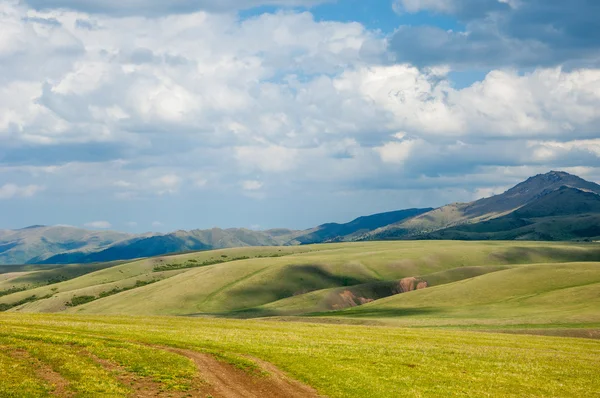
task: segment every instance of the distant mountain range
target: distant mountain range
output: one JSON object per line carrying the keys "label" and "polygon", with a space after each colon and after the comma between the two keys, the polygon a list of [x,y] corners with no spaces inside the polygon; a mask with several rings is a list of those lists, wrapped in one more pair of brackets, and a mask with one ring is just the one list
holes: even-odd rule
{"label": "distant mountain range", "polygon": [[165,234],[149,234],[137,235],[115,232],[91,231],[65,226],[34,226],[18,230],[0,230],[0,264],[22,264],[26,263],[51,264],[84,263],[124,260],[180,252],[244,246],[275,246],[367,240],[419,239],[502,240],[600,240],[600,185],[564,172],[552,171],[546,174],[532,177],[501,194],[469,203],[455,203],[435,209],[409,209],[360,217],[346,224],[328,223],[303,231],[280,229],[257,231],[245,229],[220,229],[181,231]]}

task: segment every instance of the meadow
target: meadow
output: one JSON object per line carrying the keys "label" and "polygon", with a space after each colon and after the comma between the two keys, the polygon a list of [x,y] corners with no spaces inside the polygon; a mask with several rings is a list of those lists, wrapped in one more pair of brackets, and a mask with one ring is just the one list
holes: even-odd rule
{"label": "meadow", "polygon": [[498,396],[565,397],[600,396],[600,246],[596,244],[525,242],[368,242],[268,248],[241,248],[156,257],[121,263],[88,265],[85,271],[51,266],[0,268],[0,371],[8,376],[0,379],[0,396],[46,396],[299,397]]}
{"label": "meadow", "polygon": [[[3,314],[0,318],[1,365],[6,376],[0,380],[0,395],[5,396],[47,396],[58,391],[61,396],[122,396],[129,394],[159,393],[165,396],[222,396],[202,389],[207,377],[188,356],[169,351],[168,347],[212,354],[240,372],[249,373],[258,383],[271,377],[255,358],[269,362],[291,377],[313,387],[320,394],[333,397],[462,396],[533,396],[590,397],[600,395],[599,361],[600,344],[597,340],[474,332],[470,331],[298,323],[162,317],[92,317],[88,316]],[[44,368],[53,378],[43,377]]]}

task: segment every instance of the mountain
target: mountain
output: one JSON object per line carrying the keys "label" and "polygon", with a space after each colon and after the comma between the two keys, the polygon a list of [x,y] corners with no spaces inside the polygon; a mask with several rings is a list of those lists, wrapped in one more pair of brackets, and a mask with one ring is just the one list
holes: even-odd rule
{"label": "mountain", "polygon": [[564,186],[556,190],[549,192],[533,200],[528,204],[507,215],[487,221],[453,227],[428,234],[423,239],[498,240],[544,240],[548,241],[569,240],[600,240],[600,195],[595,193],[574,188]]}
{"label": "mountain", "polygon": [[295,238],[294,242],[301,244],[350,241],[363,234],[384,226],[400,222],[431,211],[432,208],[424,209],[412,209],[389,212],[360,217],[348,223],[343,224],[331,223],[321,225],[313,229],[309,230]]}
{"label": "mountain", "polygon": [[165,234],[152,234],[136,235],[113,232],[88,231],[71,227],[56,227],[34,226],[14,231],[0,230],[0,264],[58,264],[89,263],[133,259],[181,252],[252,246],[290,246],[316,243],[376,240],[419,239],[504,240],[600,240],[600,185],[559,170],[532,177],[501,194],[468,203],[455,203],[435,209],[408,209],[360,217],[348,223],[328,223],[303,231],[280,229],[257,231],[245,229],[218,229],[181,231]]}
{"label": "mountain", "polygon": [[53,255],[73,250],[86,251],[95,251],[100,250],[118,242],[130,239],[133,235],[119,232],[101,231],[92,231],[66,226],[43,226],[38,225],[16,230],[0,230],[0,264],[22,264],[30,262],[33,258],[44,259]]}
{"label": "mountain", "polygon": [[600,194],[600,185],[585,180],[565,172],[551,171],[551,172],[534,176],[510,189],[502,194],[482,199],[469,203],[456,203],[444,206],[413,218],[383,227],[363,235],[359,240],[402,239],[420,239],[427,238],[433,232],[465,224],[472,224],[495,219],[507,215],[545,195],[564,187],[576,188],[584,192],[589,192]]}
{"label": "mountain", "polygon": [[244,229],[224,229],[215,228],[208,230],[177,231],[172,233],[149,236],[134,237],[128,240],[121,241],[100,250],[91,252],[78,250],[59,254],[42,259],[33,258],[31,262],[45,264],[60,264],[101,262],[117,260],[125,260],[189,251],[196,251],[237,247],[260,246],[280,246],[284,244],[294,236],[294,231],[281,229],[262,231],[255,231]]}

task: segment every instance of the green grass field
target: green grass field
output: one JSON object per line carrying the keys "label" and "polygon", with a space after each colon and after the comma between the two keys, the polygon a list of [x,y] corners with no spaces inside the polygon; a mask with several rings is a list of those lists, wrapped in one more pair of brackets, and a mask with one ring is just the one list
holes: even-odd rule
{"label": "green grass field", "polygon": [[[35,375],[37,368],[30,365],[34,361],[58,374],[63,381],[63,389],[78,396],[121,396],[132,392],[145,379],[165,394],[191,393],[195,385],[202,382],[202,376],[189,359],[168,351],[164,347],[175,347],[215,354],[221,359],[252,369],[252,361],[247,355],[268,361],[294,378],[316,388],[319,393],[332,397],[463,396],[489,396],[588,397],[600,395],[600,341],[595,340],[425,329],[229,320],[171,318],[144,318],[6,314],[0,316],[0,344],[3,348],[0,365],[11,370],[10,377],[0,379],[0,391],[6,396],[15,391],[41,396],[53,390],[52,384]],[[112,369],[102,364],[105,359],[113,364]],[[128,385],[122,380],[138,380]]]}
{"label": "green grass field", "polygon": [[[600,244],[524,242],[368,242],[270,248],[240,248],[143,259],[126,263],[98,264],[82,267],[0,267],[0,372],[11,375],[0,380],[0,396],[240,396],[265,396],[395,397],[400,396],[573,396],[600,397]],[[227,374],[225,384],[217,375]],[[299,387],[291,379],[305,383]]]}
{"label": "green grass field", "polygon": [[[380,299],[397,292],[394,288],[404,278],[415,277],[432,287],[539,263],[600,262],[600,246],[595,244],[572,244],[528,242],[375,242],[332,244],[292,247],[231,249],[146,259],[112,266],[75,277],[60,274],[60,268],[52,271],[57,278],[64,277],[65,281],[49,284],[39,283],[19,292],[9,290],[23,288],[22,278],[33,278],[35,273],[4,280],[0,292],[0,306],[11,311],[32,312],[68,312],[84,314],[145,315],[190,315],[253,316],[298,315],[340,309],[358,303]],[[74,302],[83,304],[75,306],[67,305]]]}

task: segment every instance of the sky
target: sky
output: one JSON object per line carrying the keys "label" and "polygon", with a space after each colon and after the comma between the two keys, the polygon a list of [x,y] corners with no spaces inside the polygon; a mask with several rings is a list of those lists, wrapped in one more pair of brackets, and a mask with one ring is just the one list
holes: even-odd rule
{"label": "sky", "polygon": [[600,183],[600,1],[589,0],[170,0],[0,0],[0,228],[18,228],[36,224],[141,232],[220,227],[269,228],[306,228],[327,222],[345,222],[362,215],[414,207],[436,207],[447,203],[469,201],[499,193],[532,175],[560,169]]}

